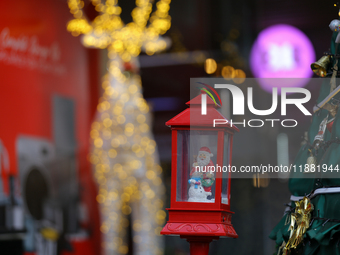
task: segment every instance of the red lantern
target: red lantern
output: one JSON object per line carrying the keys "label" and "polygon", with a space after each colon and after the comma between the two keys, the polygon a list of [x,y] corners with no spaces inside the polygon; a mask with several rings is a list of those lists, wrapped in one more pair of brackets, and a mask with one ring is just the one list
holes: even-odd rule
{"label": "red lantern", "polygon": [[[190,254],[208,254],[210,242],[221,237],[238,237],[231,223],[230,198],[230,187],[232,144],[234,131],[239,131],[236,126],[227,124],[214,126],[214,119],[220,123],[227,120],[216,108],[221,107],[204,94],[201,94],[188,102],[189,108],[177,115],[166,123],[172,130],[172,173],[171,196],[171,205],[169,209],[169,221],[160,233],[164,235],[178,235],[190,242]],[[207,105],[206,114],[202,115],[201,107],[202,95],[206,98]]]}

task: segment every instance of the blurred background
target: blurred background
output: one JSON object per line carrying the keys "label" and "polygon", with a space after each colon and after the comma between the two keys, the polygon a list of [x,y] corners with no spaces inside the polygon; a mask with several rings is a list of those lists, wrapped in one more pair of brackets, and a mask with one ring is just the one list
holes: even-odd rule
{"label": "blurred background", "polygon": [[[107,73],[109,57],[107,49],[85,48],[78,34],[67,32],[67,24],[73,18],[66,0],[27,0],[0,2],[0,75],[1,79],[0,110],[0,254],[98,254],[101,249],[101,234],[106,232],[100,226],[100,208],[98,204],[98,186],[94,178],[89,156],[91,144],[90,136],[91,124],[95,118],[98,101],[103,92],[102,77]],[[157,145],[160,164],[163,170],[160,175],[165,186],[165,199],[162,204],[163,209],[170,207],[171,131],[164,123],[188,107],[184,104],[190,100],[190,78],[203,77],[250,78],[292,77],[311,78],[310,64],[318,59],[329,49],[332,33],[328,26],[330,21],[338,17],[338,8],[333,1],[253,0],[188,0],[170,2],[171,27],[162,37],[168,44],[160,53],[141,52],[138,57],[143,96],[148,104],[152,121],[151,130]],[[287,176],[276,179],[231,179],[231,210],[235,213],[231,222],[239,235],[239,239],[221,239],[210,244],[210,254],[274,254],[275,243],[267,237],[281,218],[290,195]],[[297,119],[299,123],[296,128],[286,129],[279,126],[256,129],[240,127],[240,132],[235,134],[233,149],[233,165],[287,164],[293,162],[312,118],[290,110],[289,118]],[[279,37],[287,32],[278,26],[266,33],[261,33],[272,26],[282,24],[298,28],[297,36],[276,50],[269,46],[268,50],[259,42]],[[189,254],[189,244],[178,237],[165,236],[164,254]],[[265,86],[258,84],[254,89],[254,104],[262,110],[271,106],[271,94]],[[118,1],[121,8],[120,18],[126,23],[131,22],[131,12],[135,6],[135,0]],[[133,247],[133,224],[121,224],[126,229],[127,249],[121,249],[118,254],[137,254]],[[310,112],[318,95],[319,83],[307,81],[304,85],[312,94],[312,98],[306,106]],[[98,14],[93,3],[85,0],[83,10],[90,21]],[[261,73],[268,63],[255,53],[266,51],[274,60],[270,61],[272,73]],[[290,31],[293,35],[297,31],[290,27]],[[244,119],[251,119],[248,112]],[[246,92],[241,82],[239,87]]]}

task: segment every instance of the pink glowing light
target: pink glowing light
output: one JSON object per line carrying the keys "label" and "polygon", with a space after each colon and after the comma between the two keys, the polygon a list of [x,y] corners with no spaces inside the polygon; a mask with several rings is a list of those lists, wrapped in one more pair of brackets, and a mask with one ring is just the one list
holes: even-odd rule
{"label": "pink glowing light", "polygon": [[250,56],[250,66],[254,76],[257,78],[305,78],[303,79],[291,79],[287,86],[287,79],[266,79],[259,79],[259,83],[264,90],[271,92],[273,87],[285,87],[289,86],[294,87],[301,87],[305,86],[309,79],[313,75],[310,66],[315,60],[315,52],[312,44],[306,35],[301,31],[293,26],[280,24],[272,26],[262,31],[259,35],[252,48]]}

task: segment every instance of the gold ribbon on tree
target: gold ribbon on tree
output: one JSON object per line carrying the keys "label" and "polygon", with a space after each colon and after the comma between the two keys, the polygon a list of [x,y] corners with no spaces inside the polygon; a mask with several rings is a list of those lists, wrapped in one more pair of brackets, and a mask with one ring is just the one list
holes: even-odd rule
{"label": "gold ribbon on tree", "polygon": [[290,237],[287,243],[283,249],[283,255],[287,255],[290,254],[290,250],[292,249],[296,249],[297,247],[302,241],[305,233],[309,227],[311,219],[311,212],[312,212],[314,208],[309,198],[305,197],[301,200],[295,202],[296,208],[295,207],[295,212],[291,214],[289,231],[290,231]]}

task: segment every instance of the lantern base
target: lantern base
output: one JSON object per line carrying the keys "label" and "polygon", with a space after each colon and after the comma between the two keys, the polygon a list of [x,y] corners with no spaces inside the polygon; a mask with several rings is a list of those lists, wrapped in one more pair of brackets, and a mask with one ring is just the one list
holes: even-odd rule
{"label": "lantern base", "polygon": [[161,232],[161,234],[166,235],[174,235],[187,236],[196,237],[200,236],[211,237],[224,237],[239,238],[236,232],[231,224],[225,224],[221,223],[217,224],[205,223],[167,223]]}

